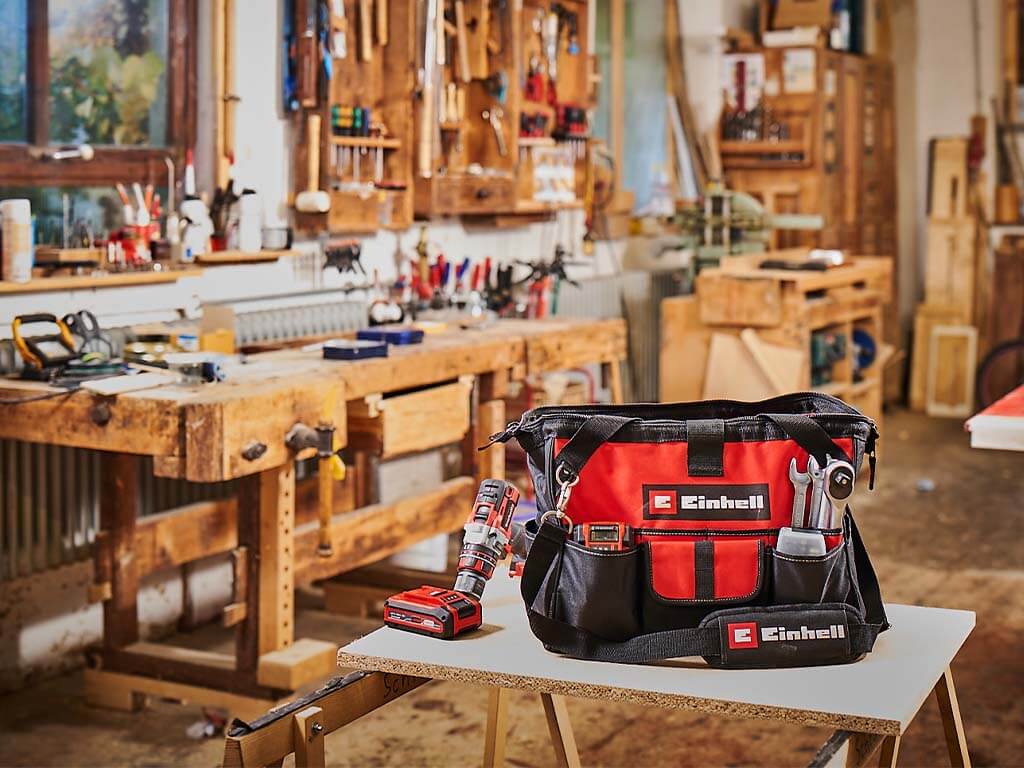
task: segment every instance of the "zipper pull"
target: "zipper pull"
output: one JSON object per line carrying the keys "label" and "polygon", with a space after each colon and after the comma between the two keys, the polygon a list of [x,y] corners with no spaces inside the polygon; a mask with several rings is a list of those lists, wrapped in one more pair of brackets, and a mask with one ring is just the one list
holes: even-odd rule
{"label": "zipper pull", "polygon": [[497,442],[506,443],[521,427],[521,419],[508,423],[503,431],[491,435],[486,443],[482,446],[478,447],[478,451],[485,450]]}
{"label": "zipper pull", "polygon": [[873,490],[875,482],[877,461],[876,448],[876,440],[878,436],[877,430],[873,427],[867,443],[866,450],[868,456],[869,466],[869,491]]}

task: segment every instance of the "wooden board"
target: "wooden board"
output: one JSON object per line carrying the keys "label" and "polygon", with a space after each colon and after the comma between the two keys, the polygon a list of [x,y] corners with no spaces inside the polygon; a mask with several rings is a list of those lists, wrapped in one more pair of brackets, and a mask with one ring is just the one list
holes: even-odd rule
{"label": "wooden board", "polygon": [[659,354],[659,400],[663,402],[687,402],[701,399],[704,385],[704,378],[710,346],[711,330],[700,322],[700,306],[696,295],[664,298],[661,304],[661,346]]}
{"label": "wooden board", "polygon": [[281,258],[302,256],[301,252],[292,250],[264,250],[252,252],[233,250],[226,251],[212,251],[195,257],[196,262],[208,265],[256,263],[277,261]]}
{"label": "wooden board", "polygon": [[930,416],[969,417],[974,411],[974,388],[977,351],[977,330],[971,326],[955,325],[936,325],[931,328],[929,344],[929,357],[925,410]]}
{"label": "wooden board", "polygon": [[444,643],[385,627],[341,649],[337,660],[343,666],[562,695],[695,710],[737,716],[896,735],[903,733],[975,625],[974,612],[898,605],[885,606],[893,628],[879,636],[873,652],[857,663],[837,666],[759,670],[710,670],[698,659],[636,665],[575,660],[548,653],[529,631],[517,585],[498,572],[484,595],[485,627],[465,639]]}
{"label": "wooden board", "polygon": [[0,281],[0,295],[99,289],[154,284],[172,283],[186,277],[196,277],[202,275],[203,270],[198,268],[191,268],[182,270],[112,273],[100,275],[60,276],[34,279],[27,283],[18,283],[7,281]]}
{"label": "wooden board", "polygon": [[925,270],[925,301],[930,304],[941,304],[956,308],[960,321],[969,323],[973,321],[975,285],[975,239],[976,225],[974,219],[959,219],[944,221],[930,220],[927,225],[926,265]]}
{"label": "wooden board", "polygon": [[390,397],[372,396],[348,403],[349,444],[355,449],[372,452],[386,459],[412,452],[425,450],[457,442],[465,435],[470,426],[469,397],[473,384],[473,376],[464,376],[457,382]]}
{"label": "wooden board", "polygon": [[780,281],[771,277],[743,276],[734,277],[723,273],[709,274],[709,269],[698,276],[694,289],[700,299],[700,320],[707,325],[729,325],[745,327],[771,327],[779,325],[783,319],[783,299]]}
{"label": "wooden board", "polygon": [[929,184],[927,213],[931,219],[953,219],[967,216],[968,180],[967,182],[968,146],[969,140],[965,137],[933,139],[929,146]]}
{"label": "wooden board", "polygon": [[[325,734],[330,733],[427,682],[425,678],[415,678],[385,674],[372,674],[355,673],[329,685],[330,691],[317,699],[317,704],[322,710],[322,723]],[[268,722],[250,735],[227,737],[223,765],[230,768],[265,766],[279,764],[283,757],[295,751],[293,717],[281,717]]]}
{"label": "wooden board", "polygon": [[257,670],[257,681],[260,685],[283,690],[296,690],[312,682],[332,676],[336,669],[336,645],[329,642],[302,637],[286,648],[264,654],[259,659]]}
{"label": "wooden board", "polygon": [[306,584],[378,561],[434,534],[455,531],[462,525],[471,506],[476,486],[473,478],[460,477],[447,481],[437,488],[426,493],[389,504],[377,504],[334,516],[331,530],[332,552],[328,557],[316,556],[318,533],[316,523],[304,525],[295,531],[295,581],[299,584]]}
{"label": "wooden board", "polygon": [[767,343],[752,329],[744,329],[740,335],[741,340],[771,385],[775,395],[806,389],[808,379],[809,363],[806,352],[802,349]]}
{"label": "wooden board", "polygon": [[116,673],[100,669],[84,669],[86,701],[95,706],[128,710],[137,709],[140,697],[151,696],[204,706],[222,708],[229,712],[230,716],[250,720],[259,716],[278,703],[271,699],[260,699],[217,690],[141,676]]}
{"label": "wooden board", "polygon": [[702,394],[703,399],[715,399],[720,398],[753,401],[765,399],[777,394],[774,386],[741,339],[730,334],[712,333]]}
{"label": "wooden board", "polygon": [[911,410],[923,412],[925,408],[929,364],[931,329],[935,325],[956,323],[959,314],[956,308],[937,305],[921,304],[915,312],[910,381],[908,403]]}

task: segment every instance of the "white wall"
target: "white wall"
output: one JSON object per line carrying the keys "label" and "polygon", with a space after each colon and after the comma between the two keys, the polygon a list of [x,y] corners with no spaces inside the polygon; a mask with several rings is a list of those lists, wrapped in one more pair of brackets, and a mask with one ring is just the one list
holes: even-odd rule
{"label": "white wall", "polygon": [[916,203],[918,265],[915,286],[917,298],[921,297],[923,288],[928,162],[928,142],[935,137],[969,135],[970,116],[979,111],[988,118],[989,135],[986,142],[988,151],[983,168],[989,182],[986,188],[991,189],[994,178],[995,143],[990,103],[992,97],[998,94],[1001,29],[1000,0],[978,0],[981,80],[980,104],[976,104],[973,41],[972,0],[929,0],[925,3],[918,0],[916,17],[916,92],[917,178],[904,182],[914,184],[918,193]]}

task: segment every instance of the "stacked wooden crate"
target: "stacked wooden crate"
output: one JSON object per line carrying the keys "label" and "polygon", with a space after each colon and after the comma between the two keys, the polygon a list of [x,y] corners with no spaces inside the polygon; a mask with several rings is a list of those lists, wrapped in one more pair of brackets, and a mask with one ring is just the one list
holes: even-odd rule
{"label": "stacked wooden crate", "polygon": [[[884,342],[884,308],[892,293],[892,258],[857,256],[844,265],[826,271],[761,269],[765,253],[726,258],[718,268],[703,270],[697,279],[695,295],[662,300],[662,343],[660,363],[660,400],[669,402],[719,398],[758,400],[788,392],[814,389],[838,397],[879,421],[882,415],[882,373],[894,350]],[[842,357],[832,364],[830,381],[813,386],[813,337],[821,332],[841,335],[846,341]],[[852,339],[857,330],[877,342],[873,360],[860,367]],[[796,261],[806,259],[806,250],[773,252],[771,256]]]}
{"label": "stacked wooden crate", "polygon": [[929,178],[924,293],[924,302],[916,309],[909,402],[912,409],[938,416],[969,416],[974,403],[974,373],[977,356],[977,316],[984,306],[976,298],[979,264],[976,246],[979,228],[968,194],[968,138],[933,139],[930,148]]}

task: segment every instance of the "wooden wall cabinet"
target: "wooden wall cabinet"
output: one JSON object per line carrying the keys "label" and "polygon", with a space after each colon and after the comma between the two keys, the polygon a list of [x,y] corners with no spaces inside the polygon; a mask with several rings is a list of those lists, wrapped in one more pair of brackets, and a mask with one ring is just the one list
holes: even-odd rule
{"label": "wooden wall cabinet", "polygon": [[[415,91],[416,31],[416,3],[400,0],[344,0],[347,55],[332,59],[333,76],[314,106],[298,111],[296,136],[300,137],[295,156],[296,193],[306,188],[308,178],[305,121],[310,113],[320,114],[323,126],[320,135],[319,189],[327,190],[331,198],[330,210],[324,214],[295,214],[299,230],[339,233],[371,233],[381,229],[406,229],[413,221],[413,163],[415,138],[412,95]],[[368,108],[371,128],[383,127],[383,132],[371,131],[372,136],[341,136],[334,128],[337,108],[349,114],[354,107]],[[312,0],[297,3],[296,28],[301,36],[306,24],[304,3],[316,5]],[[385,27],[378,25],[377,4],[386,3]],[[321,67],[317,77],[318,84],[324,77]]]}
{"label": "wooden wall cabinet", "polygon": [[[755,195],[771,212],[821,214],[825,227],[818,232],[776,231],[773,244],[777,248],[806,246],[844,249],[850,253],[895,256],[897,252],[893,69],[889,61],[817,48],[762,48],[755,51],[764,56],[766,80],[775,84],[766,91],[765,102],[790,131],[787,141],[721,141],[721,151],[727,186]],[[814,56],[813,81],[793,88],[789,62],[808,56]]]}

